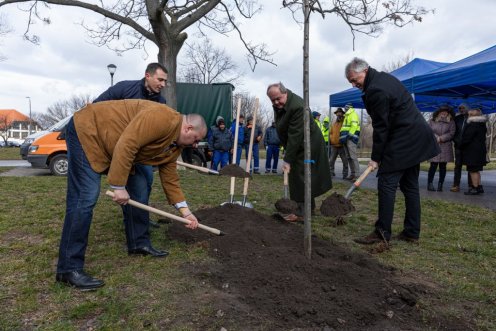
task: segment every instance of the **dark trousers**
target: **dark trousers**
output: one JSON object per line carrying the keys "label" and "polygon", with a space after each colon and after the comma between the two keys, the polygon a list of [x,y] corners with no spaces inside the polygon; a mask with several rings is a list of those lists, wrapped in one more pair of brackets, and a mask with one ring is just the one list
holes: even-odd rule
{"label": "dark trousers", "polygon": [[331,146],[331,152],[330,159],[329,159],[331,175],[335,177],[335,163],[338,156],[339,156],[342,162],[343,166],[342,173],[343,179],[347,177],[348,175],[348,161],[344,147],[340,146],[342,147]]}
{"label": "dark trousers", "polygon": [[192,147],[184,147],[182,151],[181,156],[184,162],[191,164],[193,163],[192,159],[193,149]]}
{"label": "dark trousers", "polygon": [[428,183],[432,183],[434,179],[435,174],[437,170],[438,164],[439,166],[439,182],[440,184],[444,183],[444,182],[446,175],[446,170],[447,162],[431,162],[430,165],[428,172]]}
{"label": "dark trousers", "polygon": [[379,209],[378,219],[375,224],[376,230],[382,232],[388,241],[391,237],[391,228],[393,217],[396,194],[398,183],[405,198],[405,207],[404,226],[403,233],[407,236],[413,238],[419,238],[420,232],[420,218],[421,212],[419,188],[418,180],[420,165],[415,166],[399,171],[378,174],[378,187]]}

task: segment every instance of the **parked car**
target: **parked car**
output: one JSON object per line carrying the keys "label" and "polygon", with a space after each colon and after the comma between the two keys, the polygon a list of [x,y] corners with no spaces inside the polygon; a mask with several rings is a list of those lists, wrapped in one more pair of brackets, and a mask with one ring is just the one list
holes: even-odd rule
{"label": "parked car", "polygon": [[20,149],[20,154],[22,158],[22,159],[26,160],[28,154],[29,148],[34,141],[35,140],[40,137],[50,132],[51,131],[45,130],[41,131],[39,131],[30,135],[26,137],[23,143],[21,144]]}
{"label": "parked car", "polygon": [[63,176],[67,175],[68,167],[66,142],[64,136],[64,129],[72,116],[73,115],[65,118],[52,127],[50,131],[34,140],[29,147],[27,158],[27,161],[30,162],[32,167],[37,168],[48,168],[53,175],[59,176]]}
{"label": "parked car", "polygon": [[72,115],[69,116],[61,120],[50,127],[46,130],[40,131],[27,136],[23,143],[21,144],[20,153],[21,157],[26,160],[29,150],[29,148],[34,141],[38,138],[43,136],[48,133],[53,132],[61,132],[72,116]]}
{"label": "parked car", "polygon": [[0,138],[0,147],[20,147],[21,143],[18,139],[12,138],[7,138],[7,141],[6,141],[2,138]]}

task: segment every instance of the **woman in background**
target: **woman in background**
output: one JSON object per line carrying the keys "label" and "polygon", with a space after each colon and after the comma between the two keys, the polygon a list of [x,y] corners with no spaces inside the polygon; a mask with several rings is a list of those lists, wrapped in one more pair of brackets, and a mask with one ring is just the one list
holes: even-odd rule
{"label": "woman in background", "polygon": [[473,109],[468,112],[467,124],[463,132],[460,147],[462,150],[462,164],[466,165],[467,170],[469,173],[472,183],[467,192],[464,192],[465,195],[478,195],[484,193],[483,187],[481,184],[481,177],[480,172],[487,163],[486,138],[486,126],[487,118],[483,115],[479,109]]}
{"label": "woman in background", "polygon": [[456,128],[454,120],[454,113],[452,108],[448,106],[442,106],[434,112],[430,121],[429,124],[434,133],[441,150],[440,154],[439,154],[430,160],[430,167],[428,173],[428,191],[435,191],[433,183],[434,177],[439,165],[439,179],[437,189],[439,192],[443,190],[443,185],[446,175],[446,166],[448,162],[453,162],[454,160],[452,141],[455,134]]}

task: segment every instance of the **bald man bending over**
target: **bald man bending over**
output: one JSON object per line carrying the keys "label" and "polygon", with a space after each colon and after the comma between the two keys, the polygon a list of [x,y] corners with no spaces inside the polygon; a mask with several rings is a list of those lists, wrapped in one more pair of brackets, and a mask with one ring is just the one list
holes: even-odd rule
{"label": "bald man bending over", "polygon": [[[142,164],[158,166],[162,186],[169,203],[173,204],[185,218],[191,221],[188,227],[195,230],[199,223],[189,209],[179,184],[179,178],[176,167],[176,161],[183,147],[197,144],[208,133],[204,118],[197,114],[182,115],[166,105],[146,100],[119,100],[91,104],[76,113],[67,126],[66,138],[68,151],[68,172],[66,212],[59,250],[56,281],[84,290],[90,290],[103,286],[104,282],[88,275],[83,270],[89,231],[93,213],[100,191],[101,174],[107,174],[108,183],[115,193],[114,201],[129,208],[136,208],[126,204],[131,197],[125,187],[129,174],[133,172],[133,164]],[[155,257],[165,257],[169,252],[153,249],[150,241],[148,217],[142,218],[129,218],[125,223],[128,255],[149,255]],[[144,178],[143,187],[147,185]]]}

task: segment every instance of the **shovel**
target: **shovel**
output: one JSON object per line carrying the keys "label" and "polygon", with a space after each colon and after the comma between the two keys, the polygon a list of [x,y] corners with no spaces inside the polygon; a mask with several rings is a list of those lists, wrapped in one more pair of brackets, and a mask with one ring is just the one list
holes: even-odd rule
{"label": "shovel", "polygon": [[175,161],[178,165],[193,169],[206,173],[216,175],[220,175],[220,173],[218,171],[203,167],[179,161]]}
{"label": "shovel", "polygon": [[344,197],[344,198],[349,199],[351,195],[355,190],[355,189],[359,187],[362,182],[373,170],[374,169],[370,166],[367,167],[367,168],[352,185],[347,192]]}
{"label": "shovel", "polygon": [[[246,172],[250,174],[250,168],[252,157],[253,148],[254,140],[254,135],[256,130],[257,116],[259,104],[259,100],[257,97],[255,100],[255,108],[253,114],[253,120],[251,132],[249,145],[248,154],[246,162]],[[249,202],[247,200],[248,189],[249,183],[249,177],[245,177],[244,182],[243,195],[242,206],[249,208],[253,208],[253,205]]]}
{"label": "shovel", "polygon": [[285,169],[283,172],[284,180],[283,178],[284,188],[284,198],[287,199],[288,199],[289,195],[288,190],[289,192],[288,183],[288,173]]}
{"label": "shovel", "polygon": [[[149,206],[138,202],[131,199],[127,202],[132,206],[160,215],[185,224],[189,224],[192,222],[185,218],[177,216],[155,208]],[[217,235],[222,236],[226,234],[219,230],[202,224],[198,224],[198,228],[202,229]],[[106,191],[106,195],[111,196],[109,197],[114,197],[114,192],[110,191]]]}
{"label": "shovel", "polygon": [[[227,175],[221,171],[227,167],[223,167],[220,172],[215,170],[210,169],[205,167],[198,166],[187,163],[186,163],[179,161],[175,161],[178,165],[197,170],[201,172],[202,172],[215,175]],[[235,167],[231,169],[230,168],[229,176],[234,177],[241,178],[245,178],[249,176],[249,174],[244,171],[241,167],[231,164],[230,167]]]}

